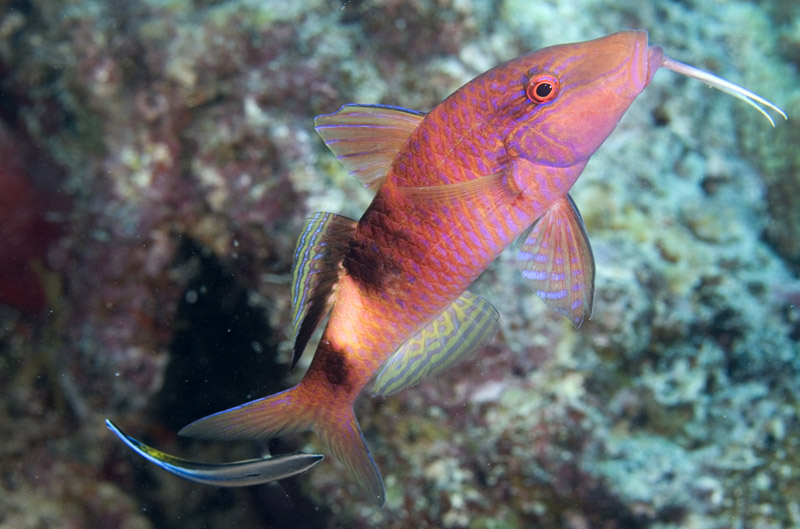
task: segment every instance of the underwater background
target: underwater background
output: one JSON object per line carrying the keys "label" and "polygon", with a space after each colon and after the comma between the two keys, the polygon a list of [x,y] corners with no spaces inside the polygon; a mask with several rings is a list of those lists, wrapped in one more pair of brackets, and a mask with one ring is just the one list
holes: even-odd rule
{"label": "underwater background", "polygon": [[[0,528],[466,528],[616,528],[779,529],[800,525],[800,2],[443,0],[233,0],[221,2],[197,0],[0,0]],[[202,461],[225,461],[320,447],[311,433],[259,443],[209,443],[176,437],[177,430],[199,417],[287,387],[301,378],[302,369],[291,370],[289,277],[292,251],[304,217],[317,209],[359,217],[371,195],[347,174],[313,131],[313,117],[348,103],[383,103],[428,111],[458,86],[498,63],[539,47],[594,38],[627,28],[643,28],[670,56],[719,75],[775,101],[790,117],[773,128],[753,109],[701,83],[663,70],[635,102],[573,188],[593,245],[597,266],[595,316],[579,330],[547,310],[518,273],[512,252],[503,253],[473,287],[500,310],[502,332],[473,362],[390,398],[359,400],[356,412],[387,486],[387,506],[376,508],[332,456],[306,474],[275,484],[223,490],[184,481],[133,455],[103,424],[110,417],[130,434],[166,452]]]}

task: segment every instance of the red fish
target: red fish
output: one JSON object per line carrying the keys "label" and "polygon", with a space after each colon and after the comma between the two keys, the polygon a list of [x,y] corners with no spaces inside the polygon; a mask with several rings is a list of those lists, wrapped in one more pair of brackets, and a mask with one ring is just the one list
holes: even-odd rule
{"label": "red fish", "polygon": [[306,223],[297,244],[293,275],[294,347],[295,363],[303,352],[313,331],[328,313],[330,317],[305,378],[293,388],[199,420],[180,430],[182,435],[211,439],[263,438],[312,429],[379,505],[384,502],[384,487],[353,413],[353,403],[371,381],[373,394],[391,394],[441,372],[470,355],[497,332],[498,312],[485,300],[465,290],[508,244],[523,234],[518,260],[522,273],[547,305],[579,325],[591,315],[594,289],[594,261],[584,225],[569,192],[588,161],[659,68],[665,67],[703,80],[749,102],[769,117],[758,102],[784,114],[767,100],[716,77],[665,57],[660,47],[648,45],[645,31],[625,31],[592,41],[551,47],[518,57],[483,74],[457,90],[428,114],[388,106],[346,105],[334,113],[316,118],[316,130],[348,170],[377,194],[359,221],[328,213],[315,213]]}

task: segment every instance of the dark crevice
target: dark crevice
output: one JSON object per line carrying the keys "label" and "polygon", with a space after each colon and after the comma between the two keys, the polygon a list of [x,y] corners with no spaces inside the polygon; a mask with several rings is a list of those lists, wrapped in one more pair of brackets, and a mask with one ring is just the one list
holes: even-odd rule
{"label": "dark crevice", "polygon": [[163,388],[153,401],[156,415],[166,427],[177,429],[198,418],[277,391],[286,367],[275,362],[275,342],[264,309],[248,303],[248,289],[238,277],[211,253],[192,242],[187,242],[182,250],[183,257],[196,271],[178,307],[175,319],[175,334],[170,350],[170,363],[166,371]]}

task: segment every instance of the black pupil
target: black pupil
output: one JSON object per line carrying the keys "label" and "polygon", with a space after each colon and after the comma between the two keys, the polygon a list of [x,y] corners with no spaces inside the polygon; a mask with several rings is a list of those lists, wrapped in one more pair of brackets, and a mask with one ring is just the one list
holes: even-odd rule
{"label": "black pupil", "polygon": [[541,82],[535,87],[535,91],[536,95],[540,98],[545,98],[551,94],[552,90],[552,85],[547,82]]}

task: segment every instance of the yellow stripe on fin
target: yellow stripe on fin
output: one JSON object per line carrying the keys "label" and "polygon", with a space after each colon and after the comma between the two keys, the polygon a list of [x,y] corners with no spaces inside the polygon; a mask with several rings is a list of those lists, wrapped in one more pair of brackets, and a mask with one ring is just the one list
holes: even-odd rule
{"label": "yellow stripe on fin", "polygon": [[316,116],[315,121],[315,128],[326,144],[348,171],[366,187],[373,190],[379,188],[394,159],[411,134],[423,119],[426,114],[398,107],[378,105],[344,105],[335,113]]}
{"label": "yellow stripe on fin", "polygon": [[341,264],[357,223],[354,219],[331,213],[317,212],[309,217],[304,224],[301,234],[297,241],[293,261],[292,286],[293,337],[294,341],[292,367],[296,364],[303,352],[311,335],[321,321],[328,313],[334,301],[335,287],[338,282],[342,268]]}
{"label": "yellow stripe on fin", "polygon": [[441,373],[471,355],[496,334],[499,328],[497,311],[487,300],[466,291],[436,318],[403,344],[393,355],[388,358],[375,375],[372,391],[376,395],[390,395]]}

